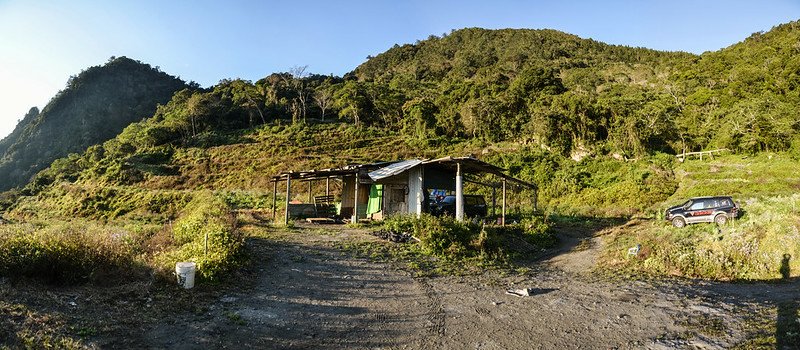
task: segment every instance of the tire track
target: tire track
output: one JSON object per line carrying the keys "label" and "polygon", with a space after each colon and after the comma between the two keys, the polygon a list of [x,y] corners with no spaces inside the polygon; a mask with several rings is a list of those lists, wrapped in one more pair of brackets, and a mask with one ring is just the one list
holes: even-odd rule
{"label": "tire track", "polygon": [[426,279],[415,279],[421,287],[426,297],[426,307],[429,311],[426,315],[426,319],[430,324],[428,328],[429,333],[437,336],[436,338],[438,343],[441,343],[442,339],[446,332],[445,317],[445,311],[440,297],[438,296],[433,288]]}

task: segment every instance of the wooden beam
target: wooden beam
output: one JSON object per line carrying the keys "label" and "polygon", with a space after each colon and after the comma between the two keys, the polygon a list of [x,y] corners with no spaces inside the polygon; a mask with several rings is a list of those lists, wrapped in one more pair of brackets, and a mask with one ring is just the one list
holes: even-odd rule
{"label": "wooden beam", "polygon": [[273,189],[272,214],[272,219],[274,223],[276,221],[277,201],[277,185],[278,181],[274,181],[273,184]]}
{"label": "wooden beam", "polygon": [[464,221],[464,208],[463,185],[463,177],[461,163],[456,163],[457,166],[455,182],[455,192],[456,190],[455,199],[455,217],[457,221]]}
{"label": "wooden beam", "polygon": [[502,212],[501,225],[505,227],[506,219],[505,221],[506,211],[506,179],[504,178],[502,182]]}
{"label": "wooden beam", "polygon": [[476,184],[488,187],[495,188],[499,187],[501,185],[498,183],[486,183],[470,179],[465,176],[463,180],[464,182]]}
{"label": "wooden beam", "polygon": [[354,184],[355,188],[354,189],[355,196],[354,194],[354,200],[353,215],[351,221],[355,223],[359,222],[358,221],[358,204],[359,184],[358,173],[356,173]]}
{"label": "wooden beam", "polygon": [[290,218],[289,207],[289,205],[291,192],[290,191],[291,181],[291,177],[287,176],[286,194],[285,203],[286,208],[285,209],[285,213],[284,222],[287,226]]}
{"label": "wooden beam", "polygon": [[308,183],[308,202],[306,203],[313,203],[312,190],[312,185],[313,181],[311,180],[309,180]]}
{"label": "wooden beam", "polygon": [[496,213],[496,187],[492,187],[492,207],[491,216],[493,217]]}
{"label": "wooden beam", "polygon": [[706,151],[686,152],[679,154],[675,156],[680,160],[682,160],[689,157],[690,156],[699,156],[700,160],[702,160],[704,155],[708,155],[711,159],[713,159],[713,155],[714,153],[718,153],[730,150],[726,148],[721,148],[723,149],[718,149]]}

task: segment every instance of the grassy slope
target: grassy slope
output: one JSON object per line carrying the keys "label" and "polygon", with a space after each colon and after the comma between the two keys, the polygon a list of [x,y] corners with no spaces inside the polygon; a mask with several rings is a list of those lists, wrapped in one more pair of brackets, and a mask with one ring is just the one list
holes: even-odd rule
{"label": "grassy slope", "polygon": [[[659,214],[668,206],[679,204],[689,197],[730,194],[744,209],[744,215],[733,223],[719,228],[711,224],[697,224],[684,229],[674,229],[656,215],[656,220],[643,222],[629,230],[611,232],[600,264],[606,267],[648,273],[730,280],[769,280],[800,276],[800,194],[796,194],[800,184],[796,169],[800,168],[800,162],[782,154],[763,154],[756,156],[729,155],[709,161],[691,160],[677,166],[675,171],[679,184],[677,191],[657,209]],[[643,246],[637,257],[627,257],[627,249],[638,244]]]}
{"label": "grassy slope", "polygon": [[66,88],[53,97],[39,114],[27,116],[10,135],[0,141],[0,191],[25,185],[36,172],[48,167],[53,161],[70,153],[84,151],[87,147],[115,137],[128,125],[154,113],[158,104],[166,103],[176,91],[188,87],[183,81],[148,65],[125,57],[111,60],[103,66],[90,67],[71,79]]}
{"label": "grassy slope", "polygon": [[[558,213],[598,216],[628,216],[640,213],[656,213],[691,196],[719,194],[730,194],[743,204],[747,214],[744,219],[723,229],[724,234],[716,234],[711,225],[697,225],[685,230],[676,230],[657,220],[637,226],[637,231],[615,235],[603,259],[604,265],[656,273],[729,279],[744,278],[778,278],[783,254],[799,255],[798,249],[783,251],[783,247],[795,247],[784,233],[796,230],[798,220],[793,208],[787,206],[798,201],[794,196],[790,203],[776,198],[791,195],[800,183],[795,171],[798,162],[783,155],[746,157],[731,155],[704,162],[693,160],[682,163],[672,162],[666,154],[632,162],[602,158],[586,159],[580,162],[556,157],[545,161],[540,152],[515,143],[487,144],[475,141],[459,141],[446,145],[416,144],[413,139],[374,128],[356,128],[342,123],[308,126],[268,125],[228,135],[228,144],[206,147],[174,147],[163,157],[146,157],[145,153],[158,151],[145,149],[127,159],[126,167],[139,170],[144,175],[133,183],[118,183],[104,177],[97,163],[91,163],[74,177],[75,181],[59,181],[46,187],[36,196],[22,198],[6,216],[22,221],[57,222],[74,217],[109,220],[114,225],[147,227],[144,233],[136,233],[140,245],[151,249],[158,242],[175,245],[167,228],[174,219],[186,216],[184,207],[199,190],[210,190],[225,200],[231,208],[271,209],[271,176],[281,171],[323,168],[358,162],[450,155],[477,154],[488,161],[508,168],[514,175],[541,184],[540,202],[546,210]],[[622,254],[637,243],[644,245],[643,254],[637,259],[628,259]],[[294,199],[304,200],[307,195],[305,183],[293,188]],[[791,258],[788,266],[795,272],[800,266]],[[529,200],[520,196],[510,199],[512,203]],[[278,202],[279,209],[283,202],[281,187]],[[316,184],[318,193],[324,184]]]}
{"label": "grassy slope", "polygon": [[[33,196],[21,196],[4,216],[14,223],[0,226],[0,275],[16,275],[19,267],[34,264],[33,268],[20,272],[21,275],[36,276],[52,265],[78,264],[81,259],[88,261],[77,275],[63,275],[58,271],[51,281],[60,282],[95,280],[95,275],[108,273],[114,269],[135,265],[166,273],[175,261],[193,260],[199,263],[201,277],[213,280],[221,272],[237,264],[241,238],[235,231],[236,222],[229,214],[233,208],[266,209],[272,207],[270,178],[281,171],[321,168],[374,160],[389,160],[405,157],[435,157],[439,153],[409,146],[401,137],[369,128],[358,129],[342,124],[310,126],[265,126],[230,135],[231,144],[208,147],[175,147],[166,152],[167,157],[147,156],[164,150],[146,149],[129,157],[122,167],[140,171],[143,175],[135,182],[117,181],[106,176],[105,162],[89,160],[90,156],[74,161],[81,166],[78,172],[42,187]],[[438,150],[459,155],[476,150],[467,144]],[[299,183],[293,190],[296,199],[305,199],[307,186]],[[75,227],[82,235],[59,234],[65,227]],[[209,232],[210,253],[204,254],[203,237]],[[94,253],[93,244],[99,247]]]}

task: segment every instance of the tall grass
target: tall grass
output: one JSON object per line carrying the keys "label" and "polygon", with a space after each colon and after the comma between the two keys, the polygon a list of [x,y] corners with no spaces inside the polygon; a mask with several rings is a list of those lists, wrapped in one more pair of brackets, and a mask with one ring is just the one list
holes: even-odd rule
{"label": "tall grass", "polygon": [[[664,274],[724,280],[772,280],[800,276],[800,194],[746,200],[743,205],[747,212],[744,217],[721,227],[711,224],[691,225],[683,229],[674,228],[663,222],[648,223],[635,232],[627,232],[611,237],[601,261],[605,266],[652,274]],[[627,255],[628,248],[638,244],[642,247],[638,256],[632,257]]]}
{"label": "tall grass", "polygon": [[525,258],[520,253],[528,253],[532,250],[538,250],[552,247],[556,241],[543,217],[538,216],[526,217],[516,224],[504,226],[488,226],[468,221],[460,222],[451,217],[437,217],[424,213],[421,217],[399,215],[388,218],[384,224],[385,228],[396,231],[412,233],[419,240],[423,252],[430,255],[451,260],[477,258],[484,261],[505,261],[511,258]]}
{"label": "tall grass", "polygon": [[228,205],[224,199],[209,192],[205,191],[195,195],[193,199],[186,207],[180,218],[173,225],[172,236],[176,245],[176,249],[164,251],[155,256],[154,265],[159,271],[167,272],[174,268],[176,262],[185,261],[191,261],[197,263],[197,273],[200,280],[214,281],[219,279],[240,261],[243,238],[236,229],[236,220]]}
{"label": "tall grass", "polygon": [[223,198],[204,191],[194,194],[191,202],[183,209],[174,223],[165,225],[134,221],[114,221],[106,223],[84,219],[62,220],[50,218],[46,220],[30,220],[22,223],[0,225],[0,276],[37,278],[54,283],[65,284],[86,282],[111,283],[115,281],[144,278],[154,271],[163,276],[169,276],[177,261],[195,261],[198,266],[198,278],[199,282],[217,280],[240,261],[243,241],[236,228],[235,221],[229,207]]}
{"label": "tall grass", "polygon": [[63,221],[44,225],[39,225],[30,223],[0,226],[0,276],[39,278],[51,283],[64,284],[92,281],[102,283],[107,279],[115,279],[119,277],[139,274],[144,271],[143,262],[138,257],[140,252],[139,245],[140,238],[137,233],[123,227],[104,225],[89,221],[76,220],[68,222]]}
{"label": "tall grass", "polygon": [[669,200],[680,201],[688,197],[719,195],[729,195],[743,199],[767,196],[788,195],[796,192],[800,187],[800,162],[785,154],[760,154],[755,156],[735,155],[729,155],[718,157],[710,161],[689,160],[677,166],[675,172],[680,185]]}

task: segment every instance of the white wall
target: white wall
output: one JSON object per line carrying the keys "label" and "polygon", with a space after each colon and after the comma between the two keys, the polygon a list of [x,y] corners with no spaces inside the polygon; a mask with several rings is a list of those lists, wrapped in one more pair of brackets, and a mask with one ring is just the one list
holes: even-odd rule
{"label": "white wall", "polygon": [[415,214],[419,217],[422,213],[422,203],[424,199],[423,178],[423,166],[418,166],[408,170],[409,179],[408,180],[409,191],[408,196],[408,214]]}

